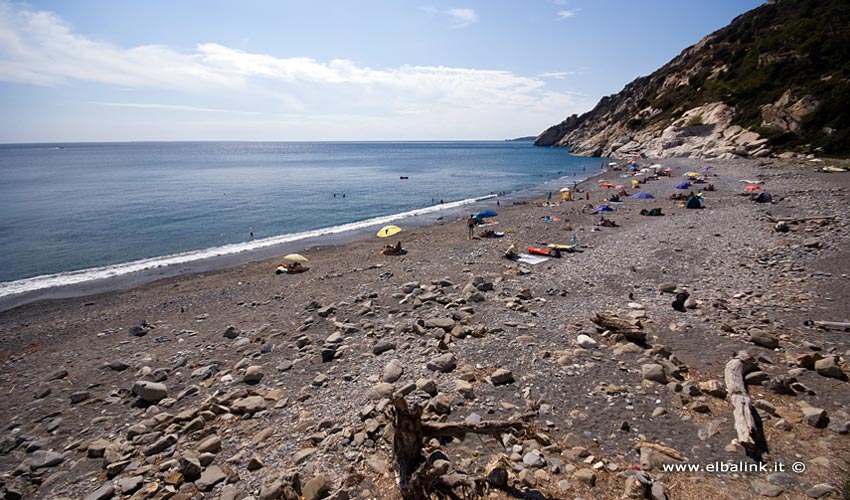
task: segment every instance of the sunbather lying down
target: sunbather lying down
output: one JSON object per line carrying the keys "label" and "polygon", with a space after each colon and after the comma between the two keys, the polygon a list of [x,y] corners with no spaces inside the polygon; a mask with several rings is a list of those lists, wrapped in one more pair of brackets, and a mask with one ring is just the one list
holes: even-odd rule
{"label": "sunbather lying down", "polygon": [[503,232],[496,232],[492,230],[485,230],[480,233],[480,237],[487,238],[500,238],[504,236],[506,234]]}
{"label": "sunbather lying down", "polygon": [[608,219],[603,216],[602,216],[600,220],[594,223],[594,226],[607,227],[618,227],[618,226],[614,220]]}
{"label": "sunbather lying down", "polygon": [[402,244],[399,240],[396,245],[387,245],[382,249],[380,253],[386,255],[400,255],[406,253],[406,250],[402,248]]}
{"label": "sunbather lying down", "polygon": [[640,215],[649,216],[660,216],[664,215],[661,208],[652,208],[654,209],[646,210],[648,209],[643,209],[640,211]]}
{"label": "sunbather lying down", "polygon": [[309,268],[304,267],[298,262],[290,262],[292,263],[280,264],[276,269],[276,274],[294,274],[304,272]]}

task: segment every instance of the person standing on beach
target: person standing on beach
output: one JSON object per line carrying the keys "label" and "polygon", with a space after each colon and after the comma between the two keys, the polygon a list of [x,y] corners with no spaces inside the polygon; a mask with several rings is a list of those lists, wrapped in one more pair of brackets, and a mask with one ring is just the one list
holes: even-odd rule
{"label": "person standing on beach", "polygon": [[468,229],[468,239],[472,239],[474,235],[474,229],[476,221],[475,222],[474,214],[471,214],[468,219],[467,221]]}

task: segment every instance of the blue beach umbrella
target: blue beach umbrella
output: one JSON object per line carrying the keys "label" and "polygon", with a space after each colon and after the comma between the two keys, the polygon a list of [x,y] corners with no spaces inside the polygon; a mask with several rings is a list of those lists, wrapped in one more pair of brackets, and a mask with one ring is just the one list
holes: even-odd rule
{"label": "blue beach umbrella", "polygon": [[680,183],[675,185],[675,188],[680,189],[687,189],[691,187],[691,183],[689,182],[682,182]]}
{"label": "blue beach umbrella", "polygon": [[484,210],[480,212],[479,212],[476,217],[481,218],[492,217],[497,216],[497,213],[491,210]]}
{"label": "blue beach umbrella", "polygon": [[644,192],[640,192],[630,196],[633,198],[651,199],[655,197],[654,196],[648,193]]}
{"label": "blue beach umbrella", "polygon": [[613,211],[615,210],[611,207],[606,205],[599,205],[601,206],[597,206],[594,210],[598,212],[605,211]]}

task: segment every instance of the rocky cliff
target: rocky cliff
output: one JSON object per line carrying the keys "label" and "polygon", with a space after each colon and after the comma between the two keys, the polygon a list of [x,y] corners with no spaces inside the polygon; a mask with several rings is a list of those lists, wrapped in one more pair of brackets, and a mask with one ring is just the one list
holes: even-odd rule
{"label": "rocky cliff", "polygon": [[704,38],[649,76],[637,78],[616,94],[602,98],[595,108],[580,116],[574,115],[542,132],[534,143],[540,146],[568,146],[579,155],[625,157],[642,152],[654,157],[698,157],[717,158],[783,156],[812,153],[843,156],[850,155],[850,53],[850,4],[845,0],[774,0],[740,16],[726,27]]}

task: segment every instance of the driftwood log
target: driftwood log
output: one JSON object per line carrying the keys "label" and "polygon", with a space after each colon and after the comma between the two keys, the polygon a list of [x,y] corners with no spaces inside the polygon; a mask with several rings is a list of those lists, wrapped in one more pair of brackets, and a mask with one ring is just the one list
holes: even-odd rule
{"label": "driftwood log", "polygon": [[830,330],[839,330],[846,331],[850,330],[850,322],[842,322],[820,321],[813,321],[814,325],[817,327]]}
{"label": "driftwood log", "polygon": [[794,223],[810,221],[829,220],[835,219],[837,216],[822,216],[800,217],[776,217],[768,216],[769,220],[772,222],[789,222]]}
{"label": "driftwood log", "polygon": [[614,314],[604,313],[597,312],[591,320],[596,325],[604,330],[608,330],[615,334],[621,334],[629,340],[637,342],[642,342],[646,340],[646,334],[640,321],[636,319],[628,319],[622,318]]}
{"label": "driftwood log", "polygon": [[755,366],[755,361],[749,353],[741,351],[725,365],[725,382],[730,401],[733,406],[734,423],[738,441],[744,448],[748,456],[759,456],[763,450],[765,440],[758,422],[758,418],[752,406],[744,381],[744,373]]}
{"label": "driftwood log", "polygon": [[512,421],[501,420],[495,421],[482,421],[474,424],[458,423],[435,423],[421,421],[422,407],[409,407],[404,397],[395,397],[392,408],[394,429],[393,449],[396,467],[399,474],[399,487],[403,500],[425,500],[430,498],[432,493],[449,498],[457,498],[456,489],[461,488],[464,492],[461,498],[471,498],[482,493],[487,481],[484,477],[457,473],[452,473],[432,467],[422,454],[423,443],[434,437],[456,437],[462,439],[468,433],[484,434],[497,436],[509,432],[524,432],[527,428],[526,420],[536,414],[524,414],[522,420]]}

